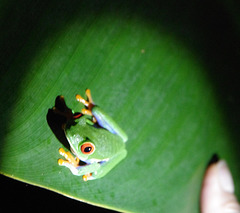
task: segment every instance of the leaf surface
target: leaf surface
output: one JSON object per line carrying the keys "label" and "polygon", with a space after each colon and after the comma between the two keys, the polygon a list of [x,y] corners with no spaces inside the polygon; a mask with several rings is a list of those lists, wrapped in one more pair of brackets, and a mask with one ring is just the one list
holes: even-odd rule
{"label": "leaf surface", "polygon": [[[148,20],[143,14],[153,10],[139,5],[136,10],[118,2],[112,6],[72,2],[72,7],[63,2],[55,5],[54,1],[45,5],[39,1],[23,8],[36,13],[33,17],[29,11],[24,14],[16,13],[18,20],[10,20],[2,25],[7,36],[17,33],[17,41],[11,46],[12,37],[5,38],[2,34],[2,40],[8,41],[7,52],[11,53],[8,59],[2,51],[1,55],[7,58],[3,65],[5,71],[1,78],[1,92],[2,96],[1,112],[7,112],[1,115],[0,172],[13,178],[61,193],[69,197],[115,210],[133,212],[198,212],[198,203],[201,184],[205,168],[213,153],[217,153],[228,161],[235,177],[239,175],[239,166],[234,163],[239,153],[231,144],[231,139],[225,125],[210,81],[206,76],[206,68],[192,51],[163,24]],[[73,175],[65,168],[58,166],[57,159],[59,158],[58,149],[63,146],[57,139],[49,127],[46,118],[49,108],[53,107],[56,96],[63,94],[69,108],[79,112],[82,106],[75,101],[75,93],[84,94],[85,88],[90,88],[94,101],[113,117],[129,136],[127,144],[128,156],[105,177],[94,181],[83,182],[81,178]],[[12,7],[7,12],[15,11],[17,7]],[[236,178],[236,186],[240,184]],[[24,33],[19,29],[25,29]]]}

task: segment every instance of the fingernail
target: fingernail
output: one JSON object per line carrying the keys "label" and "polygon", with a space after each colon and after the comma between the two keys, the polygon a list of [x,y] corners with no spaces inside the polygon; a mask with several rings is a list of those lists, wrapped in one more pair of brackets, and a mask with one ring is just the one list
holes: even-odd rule
{"label": "fingernail", "polygon": [[223,160],[222,160],[218,162],[218,178],[221,188],[226,192],[230,193],[234,193],[234,185],[232,176],[226,162]]}

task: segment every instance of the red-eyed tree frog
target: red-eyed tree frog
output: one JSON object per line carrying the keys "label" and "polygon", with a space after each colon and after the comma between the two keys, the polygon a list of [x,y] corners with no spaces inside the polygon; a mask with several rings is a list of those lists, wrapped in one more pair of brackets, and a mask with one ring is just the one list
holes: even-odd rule
{"label": "red-eyed tree frog", "polygon": [[[83,176],[83,181],[91,180],[103,177],[123,159],[127,156],[127,152],[125,148],[125,144],[128,139],[126,134],[111,117],[104,112],[100,107],[94,104],[89,89],[87,89],[86,94],[88,99],[86,100],[79,95],[76,95],[76,100],[84,104],[86,108],[82,109],[81,113],[73,113],[73,117],[66,124],[63,128],[72,152],[76,157],[73,156],[70,152],[66,152],[63,148],[59,148],[59,153],[67,160],[59,159],[58,162],[59,166],[65,166],[71,170],[72,174],[79,176]],[[80,165],[80,161],[85,162],[85,165]],[[75,124],[71,124],[73,120]]]}

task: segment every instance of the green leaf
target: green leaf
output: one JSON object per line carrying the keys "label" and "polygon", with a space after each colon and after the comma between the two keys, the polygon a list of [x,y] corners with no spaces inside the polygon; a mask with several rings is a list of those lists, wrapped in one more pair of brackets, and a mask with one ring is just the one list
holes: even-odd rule
{"label": "green leaf", "polygon": [[[106,2],[50,1],[26,1],[24,5],[15,1],[3,4],[0,11],[2,16],[1,25],[1,58],[3,62],[1,80],[1,115],[0,172],[10,177],[60,193],[69,197],[100,206],[121,211],[138,212],[198,212],[199,195],[204,171],[209,160],[213,154],[217,153],[228,162],[234,177],[238,197],[240,193],[239,166],[235,163],[239,157],[239,150],[230,136],[216,97],[216,92],[206,74],[209,68],[204,61],[203,51],[198,55],[193,47],[195,45],[199,47],[203,44],[202,35],[194,37],[194,30],[189,31],[194,38],[199,38],[196,42],[181,37],[181,26],[188,30],[188,23],[194,29],[194,22],[182,14],[180,20],[186,24],[175,27],[175,23],[167,20],[168,14],[162,13],[171,9],[169,13],[174,20],[178,20],[173,6],[164,4],[160,5],[144,2]],[[75,101],[75,93],[84,94],[85,88],[90,88],[95,102],[111,115],[127,133],[129,137],[127,144],[128,156],[104,178],[85,182],[79,177],[72,175],[68,169],[58,166],[57,161],[60,156],[57,150],[63,146],[57,139],[49,127],[46,118],[49,108],[53,107],[57,95],[64,95],[68,107],[80,112],[81,106]]]}

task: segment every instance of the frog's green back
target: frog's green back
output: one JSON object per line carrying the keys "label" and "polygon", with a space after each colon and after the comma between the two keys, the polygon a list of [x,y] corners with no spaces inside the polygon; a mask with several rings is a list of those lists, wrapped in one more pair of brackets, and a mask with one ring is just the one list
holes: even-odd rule
{"label": "frog's green back", "polygon": [[100,126],[104,127],[106,129],[112,133],[119,135],[125,143],[128,139],[128,137],[127,135],[115,121],[105,112],[99,107],[98,106],[94,106],[92,109],[92,113],[93,115],[97,120]]}

